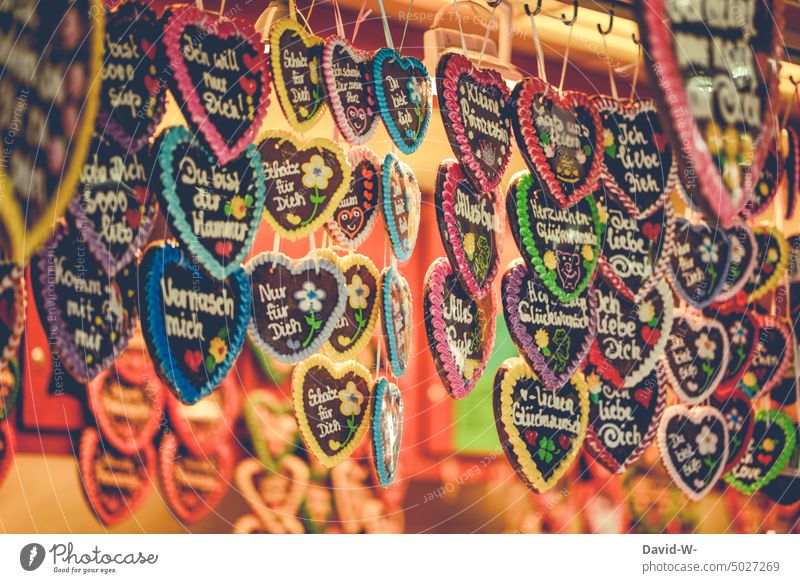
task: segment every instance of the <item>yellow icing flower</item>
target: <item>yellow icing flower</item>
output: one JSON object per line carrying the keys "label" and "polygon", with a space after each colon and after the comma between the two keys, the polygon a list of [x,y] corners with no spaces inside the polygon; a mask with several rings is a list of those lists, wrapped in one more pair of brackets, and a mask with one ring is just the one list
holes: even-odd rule
{"label": "yellow icing flower", "polygon": [[587,261],[592,261],[594,258],[594,251],[592,247],[587,244],[582,245],[582,254],[583,258]]}
{"label": "yellow icing flower", "polygon": [[597,204],[597,209],[598,219],[601,224],[606,224],[608,219],[608,215],[607,210],[605,206],[601,204]]}
{"label": "yellow icing flower", "polygon": [[557,266],[557,260],[556,256],[554,252],[550,250],[545,252],[543,260],[546,267],[551,270],[555,270]]}
{"label": "yellow icing flower", "polygon": [[246,215],[247,210],[247,206],[243,197],[236,195],[231,200],[231,214],[235,219],[239,220],[243,219]]}
{"label": "yellow icing flower", "polygon": [[640,305],[639,312],[639,319],[641,323],[646,323],[651,321],[655,315],[655,309],[651,301],[646,301]]}
{"label": "yellow icing flower", "polygon": [[214,337],[210,342],[209,351],[212,356],[217,364],[222,363],[226,358],[228,349],[227,345],[223,339],[218,337]]}
{"label": "yellow icing flower", "polygon": [[324,191],[328,186],[328,181],[333,175],[333,170],[325,164],[323,157],[315,153],[307,163],[302,164],[301,168],[304,174],[302,180],[303,185],[307,188],[316,188]]}
{"label": "yellow icing flower", "polygon": [[775,445],[775,440],[771,438],[767,438],[762,441],[761,446],[762,449],[767,452],[770,452],[774,451],[776,444]]}
{"label": "yellow icing flower", "polygon": [[463,245],[465,253],[468,258],[473,258],[475,251],[475,237],[474,233],[470,232],[464,236]]}
{"label": "yellow icing flower", "polygon": [[603,147],[606,148],[614,145],[614,139],[613,135],[609,129],[605,129],[603,133]]}
{"label": "yellow icing flower", "polygon": [[539,348],[546,348],[549,344],[549,336],[546,330],[540,328],[535,334],[535,342]]}
{"label": "yellow icing flower", "polygon": [[599,392],[601,385],[600,377],[594,372],[586,377],[586,383],[589,391],[593,393]]}
{"label": "yellow icing flower", "polygon": [[772,248],[768,250],[767,259],[768,263],[773,263],[777,261],[778,259],[778,253],[776,249]]}
{"label": "yellow icing flower", "polygon": [[347,416],[360,414],[361,410],[361,405],[364,400],[364,396],[358,391],[356,385],[353,381],[349,381],[347,384],[345,389],[338,392],[338,396],[341,402],[340,410],[343,415]]}
{"label": "yellow icing flower", "polygon": [[370,290],[369,286],[363,283],[362,278],[358,275],[354,275],[350,283],[346,285],[348,300],[350,307],[355,310],[363,309],[367,309],[367,299],[370,294]]}
{"label": "yellow icing flower", "polygon": [[316,56],[309,61],[309,76],[311,83],[316,85],[319,81],[318,68],[318,61]]}
{"label": "yellow icing flower", "polygon": [[743,375],[742,380],[743,384],[749,387],[757,386],[757,377],[753,372],[749,371]]}
{"label": "yellow icing flower", "polygon": [[469,359],[465,359],[463,369],[463,375],[465,379],[470,380],[472,379],[476,372],[479,364],[479,361],[475,359],[471,359],[467,358]]}
{"label": "yellow icing flower", "polygon": [[723,142],[722,135],[719,131],[716,123],[712,122],[708,124],[706,131],[706,140],[711,154],[714,155],[718,154],[722,147]]}

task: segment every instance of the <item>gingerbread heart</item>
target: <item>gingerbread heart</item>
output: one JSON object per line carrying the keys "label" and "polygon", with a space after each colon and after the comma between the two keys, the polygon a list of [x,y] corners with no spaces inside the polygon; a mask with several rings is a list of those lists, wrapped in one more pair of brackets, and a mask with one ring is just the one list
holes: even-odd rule
{"label": "gingerbread heart", "polygon": [[724,480],[731,486],[744,494],[751,495],[773,480],[787,464],[794,450],[796,443],[796,427],[790,417],[780,411],[772,410],[762,410],[756,413],[752,436],[745,454],[734,468],[724,476]]}
{"label": "gingerbread heart", "polygon": [[306,131],[315,125],[326,109],[324,85],[320,73],[324,40],[308,32],[304,25],[292,18],[275,19],[269,32],[270,46],[270,62],[275,89],[282,110],[291,127],[299,131]]}
{"label": "gingerbread heart", "polygon": [[247,276],[240,268],[220,282],[199,266],[173,242],[159,241],[150,245],[145,252],[140,265],[141,285],[144,296],[140,307],[144,338],[158,374],[174,395],[184,403],[193,404],[208,395],[220,385],[234,364],[243,346],[251,311],[251,291]]}
{"label": "gingerbread heart", "polygon": [[341,149],[332,141],[320,137],[303,143],[293,134],[279,130],[272,130],[260,135],[258,148],[266,178],[267,197],[264,208],[266,222],[281,236],[293,241],[310,235],[330,219],[350,187],[351,169]]}
{"label": "gingerbread heart", "polygon": [[309,483],[309,470],[307,465],[300,459],[292,455],[287,455],[280,460],[278,468],[274,474],[268,474],[258,460],[251,458],[243,460],[236,466],[234,479],[238,489],[260,522],[260,527],[267,532],[277,534],[302,534],[304,530],[303,525],[297,516]]}
{"label": "gingerbread heart", "polygon": [[729,440],[727,462],[723,471],[727,473],[736,466],[745,454],[752,437],[755,420],[755,415],[750,398],[740,388],[735,388],[724,395],[717,393],[712,394],[709,401],[710,405],[718,409],[722,414],[727,424]]}
{"label": "gingerbread heart", "polygon": [[439,376],[446,390],[455,399],[464,398],[470,393],[482,376],[494,346],[496,319],[493,294],[481,300],[474,300],[469,295],[446,258],[440,257],[431,264],[424,279],[423,301],[427,341]]}
{"label": "gingerbread heart", "polygon": [[389,382],[384,376],[375,382],[374,395],[375,404],[372,414],[372,444],[373,458],[380,487],[386,488],[391,485],[395,478],[400,454],[403,429],[403,406],[402,395],[396,384]]}
{"label": "gingerbread heart", "polygon": [[594,192],[598,187],[602,169],[603,131],[599,116],[589,96],[583,93],[572,91],[561,92],[541,79],[528,77],[518,82],[512,94],[509,106],[512,110],[512,120],[519,148],[529,168],[539,178],[539,185],[560,208],[571,206]]}
{"label": "gingerbread heart", "polygon": [[329,339],[345,311],[348,297],[345,278],[337,263],[320,256],[312,256],[296,261],[281,253],[263,252],[251,259],[245,266],[253,291],[253,314],[248,327],[249,336],[271,357],[288,364],[294,364],[317,352]]}
{"label": "gingerbread heart", "polygon": [[365,241],[372,231],[379,218],[382,204],[382,183],[381,172],[382,164],[376,153],[365,147],[354,147],[347,150],[347,160],[352,170],[349,190],[341,200],[332,217],[326,222],[326,227],[332,238],[340,245],[349,250],[355,250]]}
{"label": "gingerbread heart", "polygon": [[737,296],[751,276],[753,272],[757,267],[757,242],[751,228],[742,221],[736,221],[726,232],[730,245],[730,252],[731,258],[729,267],[723,284],[715,299],[719,303],[723,303]]}
{"label": "gingerbread heart", "polygon": [[407,261],[410,257],[415,247],[421,221],[421,193],[419,184],[413,171],[408,165],[401,161],[393,153],[388,153],[384,159],[382,167],[382,190],[384,219],[394,255],[402,262]]}
{"label": "gingerbread heart", "polygon": [[777,151],[776,137],[771,140],[771,146],[767,153],[751,195],[740,215],[747,220],[753,219],[768,209],[776,195],[784,174],[784,159]]}
{"label": "gingerbread heart", "polygon": [[713,319],[704,317],[702,313],[692,310],[677,310],[674,316],[673,327],[664,351],[663,364],[670,386],[682,402],[688,405],[696,405],[705,401],[716,390],[723,378],[727,369],[730,356],[730,341],[724,326]]}
{"label": "gingerbread heart", "polygon": [[25,324],[26,297],[24,271],[16,262],[0,259],[0,371],[7,369],[17,354]]}
{"label": "gingerbread heart", "polygon": [[256,389],[248,393],[244,405],[243,412],[254,450],[259,460],[266,469],[273,472],[277,471],[277,462],[295,449],[298,432],[298,426],[293,411],[292,402],[284,400],[274,392],[263,389]]}
{"label": "gingerbread heart", "polygon": [[586,434],[589,414],[588,390],[585,384],[569,382],[555,392],[547,389],[536,374],[530,370],[522,359],[513,358],[505,361],[499,368],[495,377],[493,393],[493,406],[496,426],[504,452],[521,480],[535,492],[543,492],[554,486],[569,468],[579,453]]}
{"label": "gingerbread heart", "polygon": [[4,368],[0,369],[0,422],[5,421],[13,410],[16,404],[21,385],[21,372],[16,359],[12,359],[7,362]]}
{"label": "gingerbread heart", "polygon": [[507,193],[506,207],[513,237],[528,265],[535,269],[548,289],[562,302],[568,302],[579,296],[592,280],[599,256],[603,229],[593,195],[584,196],[569,208],[559,208],[551,197],[535,184],[532,175],[526,172],[520,172],[513,177]]}
{"label": "gingerbread heart", "polygon": [[690,409],[682,405],[673,405],[667,408],[660,422],[658,433],[658,443],[662,461],[674,483],[693,501],[699,500],[712,489],[722,475],[727,459],[727,444],[729,439],[726,421],[722,414],[713,407],[701,406]]}
{"label": "gingerbread heart", "polygon": [[187,5],[168,12],[163,42],[173,74],[169,79],[171,90],[183,112],[187,123],[200,134],[222,165],[238,157],[254,140],[267,112],[271,78],[265,62],[263,43],[248,22],[202,11],[193,5]]}
{"label": "gingerbread heart", "polygon": [[673,286],[680,296],[692,306],[701,309],[711,304],[725,283],[731,261],[731,244],[725,232],[714,228],[704,221],[693,223],[683,218],[676,219],[675,248],[670,260],[670,279]]}
{"label": "gingerbread heart", "polygon": [[789,259],[789,253],[788,244],[783,234],[775,227],[761,226],[753,229],[756,242],[756,257],[755,268],[741,290],[747,295],[747,302],[754,302],[760,299],[776,288],[786,273]]}
{"label": "gingerbread heart", "polygon": [[214,155],[183,126],[169,128],[162,136],[157,156],[160,184],[156,191],[161,209],[171,230],[183,245],[211,275],[223,280],[239,268],[249,253],[260,223],[266,194],[264,174],[258,152],[254,146],[248,146],[242,153],[223,166],[218,163]]}
{"label": "gingerbread heart", "polygon": [[1,485],[14,463],[15,439],[15,433],[10,423],[4,421],[0,423],[0,483]]}
{"label": "gingerbread heart", "polygon": [[562,387],[582,364],[594,339],[597,325],[597,299],[592,287],[585,288],[584,293],[563,304],[544,284],[540,276],[518,258],[509,265],[503,277],[503,308],[509,333],[519,351],[547,389],[554,391]]}
{"label": "gingerbread heart", "polygon": [[476,68],[468,57],[460,53],[446,53],[439,59],[436,75],[437,92],[439,97],[440,111],[446,134],[454,153],[471,182],[485,192],[493,191],[500,183],[510,160],[512,149],[512,133],[510,112],[506,106],[509,96],[508,86],[500,73],[494,70]]}
{"label": "gingerbread heart", "polygon": [[432,106],[432,83],[424,64],[417,58],[404,56],[394,49],[382,48],[375,53],[372,59],[372,78],[379,111],[390,137],[401,152],[408,155],[416,151],[424,138],[431,118]]}
{"label": "gingerbread heart", "polygon": [[162,440],[159,451],[159,474],[167,504],[178,520],[185,524],[194,523],[205,517],[215,509],[229,488],[234,462],[232,450],[227,440],[218,440],[212,450],[200,456],[182,447],[175,434],[165,434]]}
{"label": "gingerbread heart", "polygon": [[378,127],[379,117],[375,88],[372,82],[372,53],[354,48],[345,38],[334,35],[325,41],[322,57],[322,70],[328,99],[336,126],[348,142],[355,145],[363,145],[371,139]]}
{"label": "gingerbread heart", "polygon": [[800,189],[800,137],[794,128],[787,127],[782,130],[785,132],[786,146],[784,164],[784,170],[787,180],[787,202],[785,212],[785,218],[790,219],[793,215],[795,210],[797,194]]}
{"label": "gingerbread heart", "polygon": [[497,203],[498,196],[496,190],[484,193],[472,186],[458,163],[453,160],[446,160],[439,165],[434,200],[439,230],[443,245],[451,265],[461,278],[469,294],[477,299],[483,298],[490,290],[500,265],[500,238],[502,234],[502,221],[498,214],[500,210]]}
{"label": "gingerbread heart", "polygon": [[123,454],[106,445],[101,439],[98,431],[92,428],[85,428],[81,437],[79,448],[79,471],[84,493],[91,507],[99,521],[106,526],[116,525],[135,513],[145,500],[151,490],[156,468],[156,453],[152,444],[146,444],[142,450],[130,455]]}
{"label": "gingerbread heart", "polygon": [[759,316],[760,322],[760,328],[756,341],[753,356],[745,373],[738,384],[750,398],[755,399],[768,394],[783,380],[784,374],[793,361],[793,341],[791,331],[785,323],[778,319],[766,316]]}
{"label": "gingerbread heart", "polygon": [[634,101],[623,101],[604,96],[596,96],[593,101],[603,128],[602,141],[603,161],[602,172],[605,186],[627,210],[629,214],[641,219],[650,217],[668,200],[677,183],[677,171],[669,139],[662,128],[655,102],[649,99]]}
{"label": "gingerbread heart", "polygon": [[[656,0],[636,5],[644,51],[655,66],[648,67],[664,121],[664,127],[668,129],[679,167],[679,176],[693,203],[702,209],[712,224],[727,228],[751,196],[769,147],[774,126],[774,111],[771,105],[776,95],[778,70],[757,64],[780,58],[780,31],[784,25],[781,0],[761,0],[743,15],[734,17],[720,10],[715,2],[705,1],[688,11],[667,0]],[[730,58],[720,59],[708,58],[721,41],[729,48]],[[742,107],[725,107],[726,103],[740,103]],[[759,18],[764,12],[771,15],[766,19]]]}
{"label": "gingerbread heart", "polygon": [[372,403],[372,380],[369,370],[357,361],[348,361],[338,364],[321,355],[313,355],[298,365],[293,372],[292,381],[293,400],[301,434],[307,447],[326,468],[334,467],[350,456],[366,434],[369,423]]}
{"label": "gingerbread heart", "polygon": [[719,393],[725,394],[738,383],[746,371],[755,353],[758,336],[760,332],[760,322],[758,317],[743,305],[730,302],[718,308],[709,308],[705,313],[722,324],[730,341],[729,358],[725,373],[719,385]]}
{"label": "gingerbread heart", "polygon": [[401,377],[406,371],[411,351],[412,333],[413,299],[408,281],[393,265],[384,269],[381,275],[382,305],[381,303],[384,339],[387,349],[389,363],[396,378]]}

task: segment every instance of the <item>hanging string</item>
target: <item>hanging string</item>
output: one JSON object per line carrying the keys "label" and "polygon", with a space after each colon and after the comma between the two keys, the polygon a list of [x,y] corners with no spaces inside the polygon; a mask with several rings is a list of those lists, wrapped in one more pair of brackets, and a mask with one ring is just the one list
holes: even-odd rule
{"label": "hanging string", "polygon": [[337,35],[341,38],[345,37],[343,21],[340,9],[338,0],[333,0],[334,12],[335,26]]}
{"label": "hanging string", "polygon": [[536,13],[532,12],[530,14],[531,27],[534,43],[536,55],[538,77],[547,83],[547,79],[545,63],[540,39],[535,21],[535,17]]}
{"label": "hanging string", "polygon": [[629,100],[631,102],[633,102],[636,94],[636,88],[638,81],[641,59],[642,61],[642,48],[641,41],[637,40],[635,34],[632,34],[632,39],[638,48],[633,77],[631,86],[631,90]]}
{"label": "hanging string", "polygon": [[402,53],[402,50],[406,36],[408,25],[411,15],[414,3],[414,0],[410,0],[409,7],[406,16],[405,22],[401,39],[398,51]]}
{"label": "hanging string", "polygon": [[465,37],[463,31],[460,13],[457,0],[453,0],[453,5],[458,25],[463,54],[466,56],[468,53]]}
{"label": "hanging string", "polygon": [[616,102],[618,99],[618,92],[616,84],[610,57],[609,57],[607,45],[606,35],[602,35],[603,45],[605,55],[607,59],[609,81],[613,98]]}
{"label": "hanging string", "polygon": [[273,245],[273,252],[275,253],[279,253],[280,251],[281,241],[281,237],[277,232],[274,234]]}
{"label": "hanging string", "polygon": [[485,52],[487,46],[489,34],[493,24],[494,20],[495,13],[497,6],[496,4],[492,9],[488,23],[486,29],[484,36],[481,50],[477,65],[478,68],[480,68]]}
{"label": "hanging string", "polygon": [[569,64],[569,56],[574,27],[570,26],[563,60],[560,80],[558,89],[558,93],[560,94],[563,92],[563,88],[568,62]]}
{"label": "hanging string", "polygon": [[381,12],[381,16],[384,30],[385,38],[387,45],[390,49],[394,50],[394,46],[384,5],[382,0],[378,0],[379,7]]}
{"label": "hanging string", "polygon": [[372,10],[366,8],[366,4],[367,0],[362,0],[361,6],[357,17],[355,23],[351,43],[354,44],[360,28],[361,24],[372,14]]}

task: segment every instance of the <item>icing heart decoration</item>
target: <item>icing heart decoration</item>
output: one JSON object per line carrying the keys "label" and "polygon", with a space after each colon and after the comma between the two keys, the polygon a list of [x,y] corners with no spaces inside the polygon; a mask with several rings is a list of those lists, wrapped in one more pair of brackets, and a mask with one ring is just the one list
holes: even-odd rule
{"label": "icing heart decoration", "polygon": [[273,129],[260,136],[258,146],[266,181],[265,220],[281,236],[291,240],[296,240],[310,235],[331,218],[350,187],[351,179],[351,169],[342,150],[332,141],[322,138],[318,138],[302,143],[291,133]]}
{"label": "icing heart decoration", "polygon": [[526,172],[520,172],[513,177],[507,193],[506,204],[508,218],[514,240],[527,264],[535,269],[547,288],[562,302],[568,302],[580,295],[592,281],[597,264],[604,227],[600,220],[594,197],[590,195],[583,197],[569,208],[559,208],[546,192],[535,185],[533,176]]}
{"label": "icing heart decoration", "polygon": [[126,455],[133,455],[150,445],[161,426],[166,391],[160,381],[152,376],[152,372],[146,369],[133,374],[129,371],[112,367],[99,375],[86,385],[86,391],[89,408],[94,416],[104,441],[120,453]]}
{"label": "icing heart decoration", "polygon": [[589,360],[603,378],[619,388],[630,388],[639,384],[656,365],[663,353],[673,326],[673,296],[666,282],[660,282],[648,296],[637,304],[628,301],[602,281],[598,281],[595,290],[597,297],[597,333],[595,342],[589,351]]}
{"label": "icing heart decoration", "polygon": [[469,58],[459,53],[447,53],[439,59],[436,75],[437,92],[439,97],[440,111],[446,134],[453,150],[469,180],[485,193],[494,190],[500,183],[510,160],[512,149],[512,133],[510,113],[506,106],[509,96],[508,86],[500,73],[494,70],[476,68]]}
{"label": "icing heart decoration", "polygon": [[309,487],[310,475],[308,466],[300,459],[292,454],[282,457],[275,473],[268,474],[258,460],[251,458],[243,460],[235,468],[234,479],[237,487],[260,523],[260,528],[269,533],[280,534],[302,534],[304,530],[303,524],[297,517]]}
{"label": "icing heart decoration", "polygon": [[760,326],[752,358],[745,373],[738,384],[750,398],[755,399],[768,394],[783,380],[784,374],[793,361],[793,344],[792,335],[788,325],[778,319],[766,316],[759,316]]}
{"label": "icing heart decoration", "polygon": [[496,320],[493,293],[478,302],[470,297],[446,258],[441,257],[433,261],[424,279],[423,302],[427,340],[438,374],[449,394],[456,399],[464,398],[470,393],[482,376],[494,346]]}
{"label": "icing heart decoration", "polygon": [[723,395],[727,394],[730,389],[735,387],[745,373],[754,355],[760,330],[760,319],[743,305],[730,302],[718,308],[709,308],[705,313],[722,324],[730,341],[729,358],[725,373],[719,385],[718,391]]}
{"label": "icing heart decoration", "polygon": [[157,159],[160,184],[155,190],[162,212],[172,232],[210,274],[219,279],[224,279],[239,268],[249,253],[260,223],[265,199],[266,185],[259,155],[254,146],[248,146],[241,155],[231,160],[224,167],[218,164],[214,155],[183,126],[169,128],[162,136]]}
{"label": "icing heart decoration", "polygon": [[[10,412],[14,410],[20,390],[22,378],[18,363],[15,359],[11,359],[0,371],[0,422],[4,421],[9,417]],[[0,483],[2,478],[0,476]]]}
{"label": "icing heart decoration", "polygon": [[395,267],[391,266],[384,269],[381,275],[382,302],[381,304],[384,339],[387,347],[388,359],[392,369],[393,375],[397,378],[401,377],[406,371],[411,350],[412,334],[413,299],[408,281]]}
{"label": "icing heart decoration", "polygon": [[274,20],[269,33],[270,45],[270,63],[274,85],[280,105],[289,124],[298,131],[306,131],[315,125],[326,109],[324,84],[320,74],[324,41],[323,39],[307,32],[305,26],[293,18],[283,18]]}
{"label": "icing heart decoration", "polygon": [[54,4],[26,0],[4,10],[3,43],[5,47],[1,60],[3,71],[0,92],[6,99],[0,126],[0,132],[5,148],[0,176],[0,190],[3,194],[0,216],[12,249],[11,258],[23,265],[52,236],[54,224],[69,204],[76,189],[91,140],[99,107],[103,58],[106,8],[101,0],[79,0]]}
{"label": "icing heart decoration", "polygon": [[[668,0],[657,0],[637,5],[638,19],[645,52],[656,66],[648,67],[666,127],[669,132],[679,167],[679,176],[694,205],[700,207],[712,224],[727,228],[751,197],[769,148],[775,123],[771,104],[776,96],[778,73],[777,68],[758,65],[778,58],[781,50],[780,31],[783,27],[783,3],[779,0],[761,0],[743,15],[735,17],[723,12],[714,0],[704,0],[688,12]],[[731,58],[713,60],[706,58],[721,41],[730,49]],[[727,108],[724,103],[747,104],[742,107]],[[768,12],[771,16],[765,20],[758,16]]]}
{"label": "icing heart decoration", "polygon": [[275,473],[277,469],[277,462],[286,455],[295,449],[298,432],[298,426],[293,411],[292,403],[284,400],[274,392],[263,389],[256,389],[248,393],[244,404],[243,413],[255,452],[263,467]]}
{"label": "icing heart decoration", "polygon": [[234,364],[243,346],[251,310],[252,294],[247,277],[242,269],[237,270],[221,281],[216,279],[197,264],[173,242],[159,241],[149,245],[140,263],[141,287],[144,296],[140,308],[144,338],[158,374],[175,397],[190,406],[208,395],[220,385]]}
{"label": "icing heart decoration", "polygon": [[322,55],[322,70],[328,99],[336,126],[348,142],[355,145],[363,145],[371,139],[378,127],[379,117],[375,88],[372,82],[372,53],[354,48],[346,39],[334,35],[326,39]]}
{"label": "icing heart decoration", "polygon": [[762,410],[756,413],[752,436],[745,454],[734,468],[724,476],[724,480],[731,486],[744,494],[751,495],[775,479],[788,462],[796,445],[796,427],[790,417],[778,410]]}
{"label": "icing heart decoration", "polygon": [[156,470],[156,451],[151,443],[146,444],[142,450],[132,454],[122,454],[104,443],[101,439],[98,431],[92,428],[85,428],[80,440],[78,466],[84,493],[98,520],[105,526],[113,526],[133,515],[142,504],[151,490]]}
{"label": "icing heart decoration", "polygon": [[629,300],[637,301],[645,297],[665,275],[672,256],[675,236],[673,206],[669,197],[646,218],[637,218],[637,214],[631,213],[628,207],[612,194],[606,197],[607,218],[599,262],[600,273]]}
{"label": "icing heart decoration", "polygon": [[376,153],[365,147],[354,147],[347,150],[347,161],[352,170],[349,190],[341,200],[333,214],[326,224],[326,228],[335,242],[349,250],[355,250],[365,241],[372,231],[379,218],[382,204],[382,183],[381,174],[382,164]]}
{"label": "icing heart decoration", "polygon": [[722,286],[715,299],[719,303],[723,303],[736,297],[750,278],[752,273],[757,267],[757,242],[752,229],[742,221],[736,221],[726,232],[730,246],[730,253],[731,257],[729,267]]}
{"label": "icing heart decoration", "polygon": [[714,228],[704,221],[694,223],[679,217],[676,221],[675,249],[670,259],[670,279],[674,288],[691,306],[701,309],[711,304],[725,283],[731,261],[731,244],[726,232]]}
{"label": "icing heart decoration", "polygon": [[657,429],[666,404],[666,387],[661,366],[657,367],[635,386],[628,389],[619,389],[603,380],[591,364],[587,363],[583,370],[576,374],[578,383],[585,383],[589,393],[589,419],[586,437],[586,448],[606,469],[615,474],[623,473],[639,459],[656,437]]}
{"label": "icing heart decoration", "polygon": [[396,384],[389,382],[384,376],[375,383],[374,394],[375,405],[372,414],[372,444],[373,458],[380,487],[386,488],[391,485],[395,478],[400,454],[403,429],[403,406],[402,395]]}
{"label": "icing heart decoration", "polygon": [[778,154],[776,142],[772,140],[755,185],[751,195],[740,215],[747,220],[751,220],[768,209],[776,195],[784,174],[784,161],[783,156]]}
{"label": "icing heart decoration", "polygon": [[676,311],[671,332],[664,351],[663,364],[670,386],[682,402],[688,405],[696,405],[705,401],[716,390],[723,378],[727,369],[730,356],[730,340],[724,326],[716,320],[704,317],[701,312],[687,309]]}
{"label": "icing heart decoration", "polygon": [[588,94],[572,91],[561,92],[541,79],[528,77],[517,83],[510,100],[513,125],[521,153],[531,171],[538,177],[540,186],[559,208],[569,207],[597,190],[602,169],[603,130],[599,116]]}
{"label": "icing heart decoration", "polygon": [[269,356],[287,364],[294,364],[316,353],[330,338],[345,310],[348,299],[347,282],[336,261],[320,256],[309,257],[296,261],[281,253],[263,252],[251,259],[245,266],[253,291],[253,314],[248,327],[249,336]]}
{"label": "icing heart decoration", "polygon": [[137,0],[129,0],[118,4],[109,11],[106,24],[102,70],[102,87],[100,91],[100,109],[97,120],[97,127],[126,151],[137,152],[144,148],[164,115],[165,108],[166,88],[161,86],[161,72],[157,73],[158,61],[156,46],[163,34],[163,26],[156,13],[146,4]]}
{"label": "icing heart decoration", "polygon": [[0,425],[0,483],[1,485],[13,465],[14,460],[15,440],[14,430],[9,422],[2,422]]}
{"label": "icing heart decoration", "polygon": [[194,135],[200,133],[222,166],[238,157],[252,143],[265,117],[268,108],[271,76],[265,62],[264,47],[260,39],[248,22],[202,11],[192,4],[171,10],[168,14],[163,41],[169,63],[174,73],[169,79],[171,92],[176,98]]}
{"label": "icing heart decoration", "polygon": [[547,389],[536,374],[530,370],[522,359],[508,359],[500,366],[495,377],[493,393],[493,404],[496,426],[504,452],[520,479],[535,492],[543,492],[554,486],[570,467],[579,453],[586,434],[589,414],[588,390],[585,384],[569,382],[555,392]]}
{"label": "icing heart decoration", "polygon": [[674,483],[693,501],[697,501],[710,491],[722,475],[727,459],[727,446],[729,439],[726,420],[720,411],[710,406],[700,406],[689,409],[682,405],[672,405],[667,408],[660,422],[657,439],[662,461]]}
{"label": "icing heart decoration", "polygon": [[652,216],[669,198],[677,183],[677,173],[671,146],[661,124],[655,102],[649,99],[634,101],[622,101],[603,96],[596,96],[593,101],[602,125],[602,145],[603,159],[602,172],[605,186],[627,210],[629,214],[642,219]]}
{"label": "icing heart decoration", "polygon": [[159,454],[159,475],[168,506],[178,520],[185,524],[197,522],[214,510],[228,490],[233,468],[233,453],[227,440],[219,440],[209,452],[198,455],[182,447],[175,434],[166,434],[162,439]]}
{"label": "icing heart decoration", "polygon": [[304,442],[323,466],[332,468],[348,458],[353,452],[367,433],[372,405],[372,381],[370,371],[359,362],[351,360],[338,364],[321,355],[313,355],[295,367],[292,378],[292,390],[295,412]]}
{"label": "icing heart decoration", "polygon": [[440,236],[450,264],[462,280],[469,294],[479,300],[489,293],[500,264],[500,248],[499,239],[502,235],[502,221],[499,214],[497,190],[482,192],[472,186],[458,163],[452,159],[441,163],[438,169],[434,200]]}
{"label": "icing heart decoration", "polygon": [[594,290],[590,287],[569,302],[563,303],[547,289],[540,277],[521,260],[517,259],[509,265],[503,277],[502,286],[503,309],[509,333],[520,354],[524,358],[546,388],[554,392],[564,385],[581,365],[595,336],[597,324],[597,300]]}
{"label": "icing heart decoration", "polygon": [[756,259],[755,268],[741,290],[747,295],[747,301],[751,303],[760,299],[776,288],[786,273],[789,259],[789,253],[788,244],[783,234],[776,227],[762,226],[753,229],[756,242]]}
{"label": "icing heart decoration", "polygon": [[13,261],[0,259],[0,371],[6,370],[16,356],[25,326],[26,295],[24,273],[23,268]]}
{"label": "icing heart decoration", "polygon": [[379,111],[389,135],[399,150],[406,155],[415,153],[425,136],[431,118],[432,106],[432,83],[424,64],[417,58],[404,56],[391,48],[382,48],[375,53],[372,59],[372,78]]}
{"label": "icing heart decoration", "polygon": [[408,165],[401,161],[393,153],[387,153],[382,166],[382,190],[384,219],[394,255],[402,262],[409,259],[414,249],[419,231],[421,219],[421,193],[419,184],[413,171]]}
{"label": "icing heart decoration", "polygon": [[745,454],[752,438],[755,421],[755,415],[750,398],[740,388],[735,388],[724,396],[717,393],[712,394],[710,398],[710,404],[721,412],[727,424],[729,440],[727,462],[723,471],[727,473],[736,466]]}
{"label": "icing heart decoration", "polygon": [[787,127],[782,130],[785,134],[786,144],[786,156],[784,160],[784,170],[787,180],[787,204],[785,214],[785,219],[790,219],[793,215],[795,210],[797,194],[800,189],[800,137],[794,128]]}

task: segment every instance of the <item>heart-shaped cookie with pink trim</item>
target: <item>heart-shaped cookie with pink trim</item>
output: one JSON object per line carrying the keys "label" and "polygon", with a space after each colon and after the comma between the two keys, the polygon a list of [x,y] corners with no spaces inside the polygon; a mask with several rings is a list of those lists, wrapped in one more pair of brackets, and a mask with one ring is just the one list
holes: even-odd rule
{"label": "heart-shaped cookie with pink trim", "polygon": [[738,384],[750,398],[755,399],[767,394],[783,380],[784,374],[793,361],[793,341],[791,331],[786,323],[780,320],[769,316],[758,316],[760,321],[760,327],[755,346],[753,356],[745,373]]}
{"label": "heart-shaped cookie with pink trim", "polygon": [[730,263],[722,287],[716,296],[715,301],[719,303],[723,303],[736,297],[750,278],[757,265],[757,242],[751,228],[742,221],[736,221],[730,228],[725,231],[730,244]]}
{"label": "heart-shaped cookie with pink trim", "polygon": [[744,305],[729,302],[717,308],[712,307],[707,309],[705,313],[722,324],[730,341],[730,354],[725,374],[720,382],[718,390],[720,394],[725,395],[732,388],[736,386],[746,371],[754,355],[760,329],[760,319]]}
{"label": "heart-shaped cookie with pink trim", "polygon": [[776,227],[768,226],[761,226],[753,229],[757,247],[755,268],[741,290],[747,295],[747,301],[751,303],[761,299],[777,287],[787,270],[789,259],[789,250],[787,241],[784,236]]}
{"label": "heart-shaped cookie with pink trim", "polygon": [[755,413],[750,399],[745,392],[738,388],[735,388],[724,396],[718,393],[712,394],[709,401],[710,405],[718,409],[722,414],[726,422],[728,430],[728,454],[724,472],[728,472],[737,465],[745,453],[752,437],[755,420]]}

